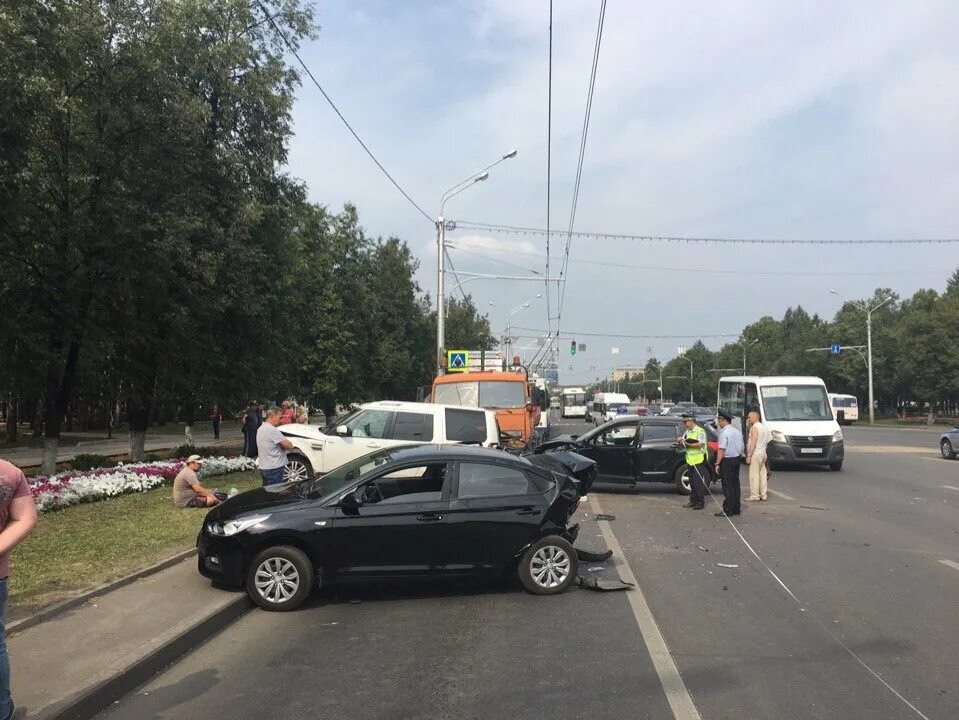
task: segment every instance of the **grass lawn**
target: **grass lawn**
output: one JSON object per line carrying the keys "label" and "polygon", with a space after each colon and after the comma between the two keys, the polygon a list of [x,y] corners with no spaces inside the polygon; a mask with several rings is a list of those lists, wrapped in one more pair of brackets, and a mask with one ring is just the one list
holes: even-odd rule
{"label": "grass lawn", "polygon": [[[179,509],[172,506],[170,484],[146,492],[130,494],[41,514],[38,526],[30,536],[13,551],[11,561],[10,600],[8,614],[12,620],[30,614],[39,608],[65,599],[89,589],[132,573],[194,546],[197,533],[206,513],[205,509]],[[225,491],[234,482],[241,491],[260,486],[262,481],[258,472],[253,471],[208,478],[208,485]]]}

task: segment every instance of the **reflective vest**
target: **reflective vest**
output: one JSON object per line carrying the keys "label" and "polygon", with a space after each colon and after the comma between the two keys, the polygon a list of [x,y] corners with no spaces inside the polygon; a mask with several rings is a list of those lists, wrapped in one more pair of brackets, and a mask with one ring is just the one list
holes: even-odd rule
{"label": "reflective vest", "polygon": [[691,466],[700,464],[706,462],[706,445],[707,439],[705,430],[702,427],[696,426],[692,429],[688,430],[684,433],[685,440],[702,443],[700,447],[687,447],[685,455],[686,464]]}

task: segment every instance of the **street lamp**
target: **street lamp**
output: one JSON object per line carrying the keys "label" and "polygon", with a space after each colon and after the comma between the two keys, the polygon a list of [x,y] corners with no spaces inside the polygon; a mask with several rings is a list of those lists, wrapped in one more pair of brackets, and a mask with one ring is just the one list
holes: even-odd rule
{"label": "street lamp", "polygon": [[689,364],[690,368],[689,382],[690,380],[690,402],[694,402],[693,391],[693,371],[694,365],[693,360],[687,357],[686,356],[687,349],[683,346],[680,350],[679,357],[686,360]]}
{"label": "street lamp", "polygon": [[747,366],[746,362],[747,354],[747,349],[753,345],[759,342],[758,338],[748,343],[741,341],[743,352],[743,375],[745,376],[747,373]]}
{"label": "street lamp", "polygon": [[506,331],[505,336],[505,341],[508,361],[511,361],[512,346],[511,329],[511,319],[513,315],[519,311],[530,307],[533,301],[542,297],[542,293],[538,293],[532,298],[514,307],[507,315]]}
{"label": "street lamp", "polygon": [[871,425],[875,423],[874,412],[874,398],[873,375],[872,350],[871,323],[871,313],[894,299],[894,296],[889,296],[870,308],[864,302],[850,300],[834,289],[830,289],[830,293],[839,296],[845,301],[862,310],[866,313],[867,325],[867,359],[868,379],[869,401],[869,421]]}
{"label": "street lamp", "polygon": [[445,344],[445,265],[444,260],[446,223],[444,217],[445,203],[454,196],[479,182],[484,181],[489,177],[489,170],[496,165],[517,155],[518,151],[514,149],[495,161],[445,191],[441,197],[439,214],[436,221],[437,235],[437,337],[436,356],[437,374],[443,374],[443,356]]}

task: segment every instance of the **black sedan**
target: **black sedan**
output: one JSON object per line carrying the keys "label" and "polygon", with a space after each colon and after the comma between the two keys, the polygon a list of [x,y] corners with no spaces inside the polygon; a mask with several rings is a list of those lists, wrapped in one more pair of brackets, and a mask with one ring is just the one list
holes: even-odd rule
{"label": "black sedan", "polygon": [[356,459],[318,478],[253,490],[229,499],[209,512],[198,538],[198,566],[200,573],[223,585],[244,585],[254,602],[267,610],[291,610],[299,606],[318,583],[516,572],[523,587],[533,594],[561,593],[575,581],[578,557],[572,547],[579,527],[568,522],[595,477],[595,463],[570,452],[522,458],[498,450],[456,445],[420,445],[384,449]]}
{"label": "black sedan", "polygon": [[[640,483],[661,482],[674,484],[680,494],[688,495],[690,491],[689,477],[690,467],[684,462],[685,450],[676,443],[684,431],[682,418],[672,416],[633,416],[619,417],[581,436],[558,437],[540,446],[536,452],[548,453],[554,450],[570,451],[593,460],[597,463],[597,481],[635,486]],[[713,467],[718,438],[715,428],[709,424],[701,423],[707,434],[708,460],[704,467],[707,484],[717,480]]]}

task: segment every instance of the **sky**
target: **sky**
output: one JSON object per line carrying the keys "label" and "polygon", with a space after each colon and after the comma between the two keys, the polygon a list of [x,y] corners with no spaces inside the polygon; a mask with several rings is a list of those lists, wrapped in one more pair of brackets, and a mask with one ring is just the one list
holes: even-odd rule
{"label": "sky", "polygon": [[[951,1],[806,3],[614,1],[608,1],[575,224],[576,230],[639,235],[828,240],[959,237],[959,45],[954,40],[959,4]],[[443,191],[514,148],[520,152],[446,205],[446,219],[537,227],[546,226],[548,0],[422,1],[318,1],[320,32],[300,50],[305,62],[376,156],[430,217],[437,215]],[[605,376],[613,365],[644,363],[651,354],[664,361],[703,334],[736,338],[746,324],[798,305],[831,319],[841,303],[833,288],[852,298],[871,297],[876,287],[888,287],[905,297],[923,287],[941,288],[959,261],[959,245],[865,246],[704,245],[573,237],[560,330],[560,380],[568,384]],[[391,186],[311,84],[298,89],[289,162],[291,172],[306,182],[311,199],[335,209],[354,202],[368,235],[405,239],[420,262],[419,285],[436,297],[436,229]],[[568,228],[600,1],[554,0],[551,226]],[[545,273],[546,239],[460,228],[446,234],[456,271],[527,276]],[[509,311],[521,348],[547,329],[546,285],[540,281],[478,279],[463,283],[498,335],[505,331]],[[570,358],[568,335],[587,332],[632,335],[689,335],[685,338],[577,337],[588,349]],[[553,237],[550,254],[561,255],[566,238]],[[553,316],[558,303],[554,282],[549,292]],[[715,349],[727,340],[716,336],[705,341]]]}

